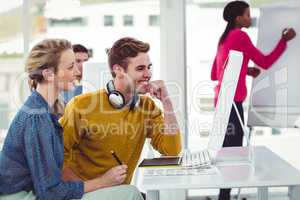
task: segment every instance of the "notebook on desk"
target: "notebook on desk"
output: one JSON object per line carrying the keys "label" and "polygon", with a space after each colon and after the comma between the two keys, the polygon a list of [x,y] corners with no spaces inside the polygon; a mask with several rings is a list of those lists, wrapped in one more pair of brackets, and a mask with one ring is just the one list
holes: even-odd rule
{"label": "notebook on desk", "polygon": [[176,166],[180,166],[182,161],[181,157],[177,156],[179,157],[161,157],[149,159],[145,159],[140,163],[139,167],[159,167]]}
{"label": "notebook on desk", "polygon": [[211,163],[210,161],[211,161],[209,154],[207,150],[203,150],[205,151],[192,152],[194,153],[188,152],[184,152],[182,156],[174,157],[161,157],[149,159],[145,159],[140,163],[139,167],[173,167],[190,168],[194,168],[209,167]]}

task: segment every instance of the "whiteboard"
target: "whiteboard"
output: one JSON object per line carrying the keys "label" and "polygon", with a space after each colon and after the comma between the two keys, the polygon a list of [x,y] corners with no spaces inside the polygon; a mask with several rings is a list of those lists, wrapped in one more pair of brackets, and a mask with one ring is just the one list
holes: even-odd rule
{"label": "whiteboard", "polygon": [[209,140],[208,147],[209,152],[212,157],[216,156],[218,151],[222,148],[223,142],[225,137],[226,131],[228,125],[230,114],[232,107],[235,94],[243,60],[243,54],[240,52],[231,50],[229,53],[227,65],[224,71],[223,78],[222,82],[214,115],[212,126],[209,136]]}
{"label": "whiteboard", "polygon": [[297,31],[298,36],[288,43],[288,47],[284,53],[274,65],[268,70],[262,70],[262,73],[258,77],[254,79],[250,96],[250,103],[248,117],[248,126],[293,127],[294,127],[298,118],[300,117],[300,6],[293,5],[287,6],[281,6],[265,7],[261,8],[258,30],[258,40],[257,47],[265,54],[270,53],[276,45],[281,36],[281,31],[287,27],[292,27]]}

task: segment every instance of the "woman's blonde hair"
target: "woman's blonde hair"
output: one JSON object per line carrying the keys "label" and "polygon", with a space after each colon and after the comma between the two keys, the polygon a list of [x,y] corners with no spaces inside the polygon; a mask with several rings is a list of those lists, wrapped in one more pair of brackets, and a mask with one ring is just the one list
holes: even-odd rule
{"label": "woman's blonde hair", "polygon": [[68,49],[72,49],[72,45],[71,44],[68,40],[62,39],[45,39],[34,46],[31,50],[26,61],[26,72],[28,73],[29,77],[29,86],[31,90],[35,90],[37,86],[37,84],[43,81],[44,79],[42,73],[43,69],[53,69],[55,74],[57,72],[57,68],[60,61],[60,59],[62,52]]}
{"label": "woman's blonde hair", "polygon": [[[45,39],[34,46],[29,53],[28,57],[26,61],[26,69],[25,69],[28,74],[29,78],[29,86],[31,91],[36,89],[38,83],[41,83],[44,79],[42,72],[45,69],[53,69],[54,73],[56,73],[60,60],[62,54],[65,50],[72,49],[72,45],[68,40],[64,39]],[[62,106],[59,101],[54,105],[54,109],[59,113],[61,112]]]}

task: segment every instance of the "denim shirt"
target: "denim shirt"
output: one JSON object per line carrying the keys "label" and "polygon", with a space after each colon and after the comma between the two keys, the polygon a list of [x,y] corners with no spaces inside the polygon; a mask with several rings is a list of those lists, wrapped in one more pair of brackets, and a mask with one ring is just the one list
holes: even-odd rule
{"label": "denim shirt", "polygon": [[58,122],[58,117],[52,113],[48,104],[38,92],[33,91],[13,120],[8,131],[0,157],[0,194],[9,194],[18,192],[24,190],[33,190],[37,199],[50,200],[80,199],[83,194],[83,183],[79,181],[66,182],[62,181],[62,169],[64,157],[63,139],[62,134],[62,129]]}

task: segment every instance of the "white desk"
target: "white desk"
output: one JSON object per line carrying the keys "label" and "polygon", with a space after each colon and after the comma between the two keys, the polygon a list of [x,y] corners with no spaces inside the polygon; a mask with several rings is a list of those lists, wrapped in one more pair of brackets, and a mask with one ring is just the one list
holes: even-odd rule
{"label": "white desk", "polygon": [[209,175],[177,176],[159,176],[151,177],[147,176],[143,177],[142,184],[143,189],[147,191],[147,200],[170,199],[186,199],[186,189],[205,189],[228,188],[258,188],[258,200],[268,200],[268,187],[289,187],[289,195],[291,200],[300,199],[300,171],[299,171],[267,148],[263,146],[253,146],[254,167],[247,165],[217,165],[217,173]]}

